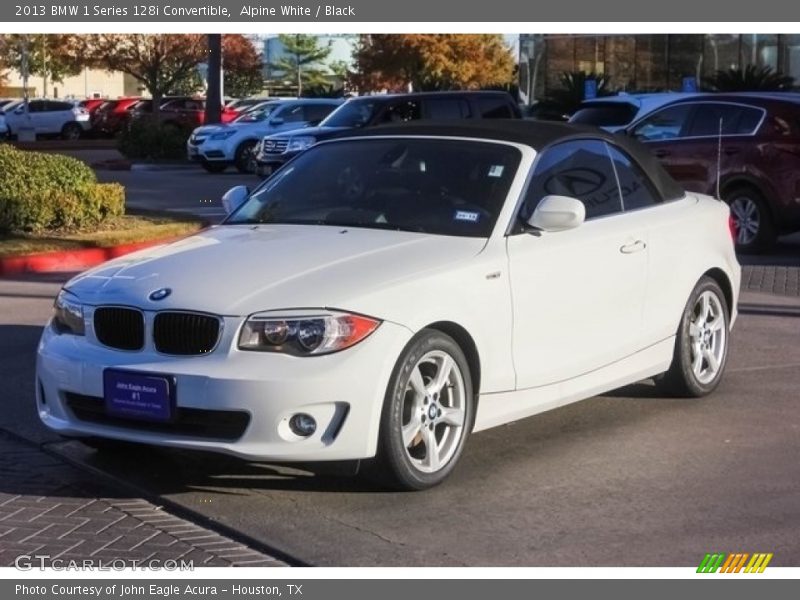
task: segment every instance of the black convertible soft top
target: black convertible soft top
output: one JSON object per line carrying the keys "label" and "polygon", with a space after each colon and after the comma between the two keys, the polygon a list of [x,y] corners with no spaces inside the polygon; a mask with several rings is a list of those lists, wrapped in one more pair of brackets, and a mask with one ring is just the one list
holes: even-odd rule
{"label": "black convertible soft top", "polygon": [[554,143],[577,139],[597,139],[605,141],[622,149],[646,172],[664,201],[682,198],[685,192],[681,186],[671,178],[658,161],[645,147],[632,138],[622,134],[612,134],[590,126],[544,121],[513,119],[467,119],[442,121],[415,121],[342,131],[335,139],[395,135],[450,137],[471,138],[512,142],[529,146],[538,151]]}

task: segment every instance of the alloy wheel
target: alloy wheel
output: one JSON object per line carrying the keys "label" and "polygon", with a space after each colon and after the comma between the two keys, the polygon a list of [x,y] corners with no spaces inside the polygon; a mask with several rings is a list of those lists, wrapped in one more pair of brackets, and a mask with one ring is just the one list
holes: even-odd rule
{"label": "alloy wheel", "polygon": [[447,465],[458,449],[460,441],[464,434],[466,415],[466,394],[463,374],[455,360],[445,351],[433,350],[422,356],[412,370],[403,396],[402,419],[402,442],[407,456],[416,469],[425,473],[435,473]]}
{"label": "alloy wheel", "polygon": [[731,201],[731,213],[734,219],[734,223],[736,232],[736,243],[741,246],[747,246],[754,243],[758,235],[761,222],[761,216],[759,208],[755,201],[751,198],[747,196],[740,196]]}
{"label": "alloy wheel", "polygon": [[693,309],[693,318],[689,325],[689,332],[691,355],[691,369],[698,382],[702,384],[708,384],[717,377],[724,359],[727,341],[726,321],[721,299],[709,289],[699,295]]}

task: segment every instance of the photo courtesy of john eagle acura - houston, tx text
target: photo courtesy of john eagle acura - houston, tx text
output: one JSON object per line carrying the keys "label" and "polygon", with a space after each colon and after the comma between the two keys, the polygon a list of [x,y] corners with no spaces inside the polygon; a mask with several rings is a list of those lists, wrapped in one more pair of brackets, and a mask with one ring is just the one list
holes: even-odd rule
{"label": "photo courtesy of john eagle acura - houston, tx text", "polygon": [[121,257],[76,276],[63,286],[38,347],[35,394],[39,417],[53,431],[111,451],[116,440],[226,453],[247,459],[285,462],[360,461],[366,473],[397,489],[423,489],[441,483],[456,467],[469,435],[651,377],[664,391],[686,397],[701,397],[716,389],[725,369],[740,284],[729,206],[713,197],[683,190],[636,140],[580,125],[500,119],[389,124],[350,132],[308,148],[252,190],[237,185],[223,196],[226,220],[191,237]]}

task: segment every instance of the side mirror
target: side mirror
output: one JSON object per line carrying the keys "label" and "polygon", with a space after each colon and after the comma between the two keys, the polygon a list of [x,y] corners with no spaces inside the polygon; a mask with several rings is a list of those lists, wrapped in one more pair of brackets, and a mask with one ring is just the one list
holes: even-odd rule
{"label": "side mirror", "polygon": [[245,186],[240,185],[230,188],[222,197],[222,203],[224,208],[229,215],[241,206],[249,196],[249,189]]}
{"label": "side mirror", "polygon": [[528,221],[528,225],[536,229],[549,232],[562,231],[575,228],[581,225],[585,219],[585,205],[579,200],[571,197],[558,195],[547,195],[540,201],[533,214]]}
{"label": "side mirror", "polygon": [[24,106],[18,106],[14,111],[14,113],[19,115],[24,113]]}
{"label": "side mirror", "polygon": [[271,119],[270,120],[270,124],[273,125],[281,125],[285,122],[283,118],[279,117],[275,117]]}

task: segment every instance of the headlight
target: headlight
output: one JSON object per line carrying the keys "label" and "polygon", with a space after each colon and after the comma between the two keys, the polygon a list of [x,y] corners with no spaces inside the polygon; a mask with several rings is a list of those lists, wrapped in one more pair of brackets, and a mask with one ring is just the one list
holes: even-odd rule
{"label": "headlight", "polygon": [[83,312],[82,306],[73,295],[62,289],[55,300],[54,309],[53,322],[55,327],[59,333],[68,333],[76,335],[85,335],[85,330]]}
{"label": "headlight", "polygon": [[220,132],[214,133],[210,135],[210,139],[215,140],[224,140],[232,136],[236,133],[233,129]]}
{"label": "headlight", "polygon": [[380,325],[381,321],[360,315],[348,313],[321,311],[317,313],[290,311],[294,314],[262,313],[250,316],[242,329],[239,339],[238,347],[242,350],[276,352],[297,356],[320,355],[336,352],[352,346],[366,338]]}
{"label": "headlight", "polygon": [[312,136],[297,136],[299,137],[294,137],[289,140],[287,148],[287,152],[298,152],[306,149],[314,144],[317,140]]}

